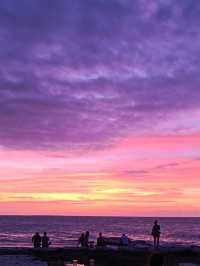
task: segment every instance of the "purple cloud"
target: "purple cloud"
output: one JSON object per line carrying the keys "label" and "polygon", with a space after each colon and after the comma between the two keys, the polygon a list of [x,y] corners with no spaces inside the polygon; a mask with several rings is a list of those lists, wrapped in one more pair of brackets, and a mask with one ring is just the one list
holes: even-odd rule
{"label": "purple cloud", "polygon": [[140,132],[145,128],[151,130],[151,124],[176,116],[176,112],[183,112],[199,108],[200,95],[199,86],[200,82],[199,73],[200,40],[199,25],[200,3],[194,0],[177,2],[171,0],[166,3],[160,0],[155,1],[139,0],[135,1],[127,0],[97,0],[73,1],[29,0],[17,2],[13,0],[5,0],[0,2],[0,57],[1,61],[0,72],[0,145],[11,148],[24,149],[68,148],[73,149],[102,148],[112,143],[116,138],[131,132],[135,133]]}

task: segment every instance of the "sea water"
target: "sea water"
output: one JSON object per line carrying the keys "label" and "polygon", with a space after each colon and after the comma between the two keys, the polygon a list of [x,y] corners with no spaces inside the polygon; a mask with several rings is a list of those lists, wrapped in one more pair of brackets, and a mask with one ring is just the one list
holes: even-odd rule
{"label": "sea water", "polygon": [[[90,239],[94,241],[97,237],[99,232],[102,232],[104,236],[110,237],[115,236],[120,237],[123,232],[129,237],[135,240],[141,240],[152,241],[151,230],[155,217],[150,218],[136,217],[82,217],[52,216],[0,216],[0,247],[28,247],[32,245],[31,240],[33,234],[37,231],[41,233],[47,231],[53,246],[57,247],[60,246],[77,246],[79,237],[82,232],[90,231]],[[200,218],[157,218],[161,227],[161,245],[200,245]]]}

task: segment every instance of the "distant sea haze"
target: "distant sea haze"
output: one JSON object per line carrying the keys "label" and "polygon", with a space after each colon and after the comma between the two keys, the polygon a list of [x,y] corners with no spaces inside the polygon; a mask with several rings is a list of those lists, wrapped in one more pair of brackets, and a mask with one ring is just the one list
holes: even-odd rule
{"label": "distant sea haze", "polygon": [[[95,240],[99,232],[101,232],[106,236],[121,236],[122,233],[126,233],[130,238],[137,240],[145,240],[149,241],[152,240],[151,233],[151,229],[155,218],[145,218],[139,217],[135,218],[121,217],[79,217],[51,216],[0,216],[0,247],[29,247],[32,245],[31,240],[32,234],[38,231],[42,234],[45,231],[47,231],[51,240],[53,246],[77,246],[77,240],[82,232],[89,230],[91,235],[91,240]],[[200,245],[200,218],[157,218],[161,227],[161,245],[172,244]]]}

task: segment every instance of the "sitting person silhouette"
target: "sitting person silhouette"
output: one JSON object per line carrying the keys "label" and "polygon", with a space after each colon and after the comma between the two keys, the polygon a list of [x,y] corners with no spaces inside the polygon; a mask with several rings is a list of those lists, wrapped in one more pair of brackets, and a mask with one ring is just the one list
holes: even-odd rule
{"label": "sitting person silhouette", "polygon": [[154,223],[154,225],[152,229],[152,234],[154,241],[154,247],[157,248],[159,247],[160,233],[160,225],[159,225],[157,220],[155,220]]}
{"label": "sitting person silhouette", "polygon": [[129,244],[129,238],[124,234],[123,234],[120,239],[121,245],[124,246],[128,246]]}
{"label": "sitting person silhouette", "polygon": [[51,242],[49,242],[49,237],[48,237],[46,232],[45,231],[42,237],[42,248],[48,248],[50,246]]}
{"label": "sitting person silhouette", "polygon": [[97,245],[98,247],[102,247],[105,246],[105,241],[103,237],[101,232],[100,231],[99,236],[97,239]]}
{"label": "sitting person silhouette", "polygon": [[33,234],[32,241],[34,248],[40,248],[41,246],[41,237],[39,233],[40,232],[36,232],[34,236]]}

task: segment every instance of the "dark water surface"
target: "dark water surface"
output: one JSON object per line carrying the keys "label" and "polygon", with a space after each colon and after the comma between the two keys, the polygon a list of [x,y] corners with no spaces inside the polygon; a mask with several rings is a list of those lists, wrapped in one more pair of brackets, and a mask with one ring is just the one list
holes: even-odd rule
{"label": "dark water surface", "polygon": [[[151,240],[151,230],[152,224],[155,218],[147,218],[109,217],[75,217],[53,216],[0,216],[0,246],[6,247],[21,246],[31,246],[31,238],[33,233],[37,231],[41,232],[46,231],[49,233],[53,246],[62,246],[77,245],[77,240],[82,232],[88,230],[91,232],[91,239],[96,239],[98,232],[103,232],[104,235],[109,236],[121,236],[122,233],[126,233],[131,239]],[[200,245],[200,218],[158,218],[161,228],[161,244],[165,245],[168,244],[191,244]]]}

